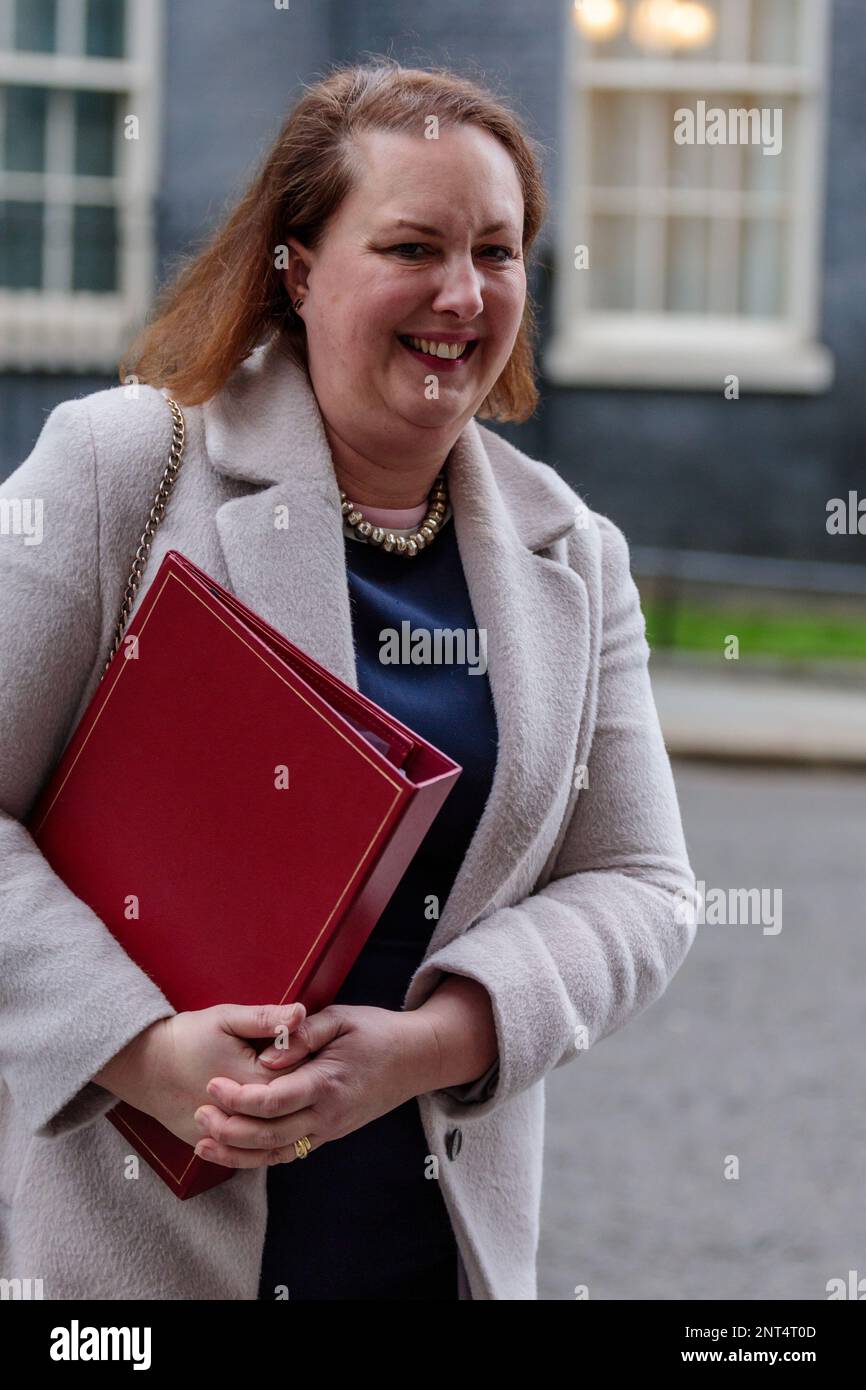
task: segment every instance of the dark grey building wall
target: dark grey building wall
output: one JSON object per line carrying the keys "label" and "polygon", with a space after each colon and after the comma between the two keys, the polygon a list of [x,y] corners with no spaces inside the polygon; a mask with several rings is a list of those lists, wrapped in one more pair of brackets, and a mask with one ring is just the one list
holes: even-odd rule
{"label": "dark grey building wall", "polygon": [[209,0],[206,5],[167,0],[169,25],[167,33],[164,155],[158,214],[160,261],[165,275],[174,256],[198,243],[244,190],[255,165],[273,141],[291,104],[299,96],[301,83],[310,81],[331,62],[334,27],[333,6],[320,0],[291,0],[289,10],[275,10],[272,1],[239,4],[237,0]]}
{"label": "dark grey building wall", "polygon": [[[557,466],[592,506],[615,517],[632,542],[837,561],[862,561],[862,539],[826,535],[826,500],[854,488],[865,493],[866,425],[863,378],[866,367],[866,105],[862,75],[866,67],[866,26],[862,22],[862,0],[834,0],[822,336],[837,356],[837,382],[822,396],[745,395],[734,403],[717,393],[563,388],[542,381],[542,406],[534,419],[519,427],[497,427],[524,450]],[[560,169],[561,15],[559,0],[500,0],[469,5],[463,0],[438,0],[436,5],[407,5],[404,0],[291,0],[290,11],[275,13],[270,3],[238,5],[231,0],[212,0],[205,9],[168,0],[163,167],[157,214],[161,275],[167,275],[177,254],[193,248],[243,187],[252,166],[272,138],[302,81],[310,81],[330,63],[381,51],[415,64],[442,63],[486,80],[508,98],[545,149],[545,176],[553,210],[558,206]],[[80,376],[7,376],[0,376],[0,407],[4,420],[0,471],[7,472],[27,453],[53,403],[110,383]],[[543,329],[549,324],[554,268],[550,225],[540,239],[538,264],[532,278]]]}

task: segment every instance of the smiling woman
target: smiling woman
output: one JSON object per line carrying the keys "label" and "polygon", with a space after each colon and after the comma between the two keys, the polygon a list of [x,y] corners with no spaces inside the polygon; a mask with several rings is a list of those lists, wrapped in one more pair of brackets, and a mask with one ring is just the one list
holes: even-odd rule
{"label": "smiling woman", "polygon": [[[524,454],[478,420],[526,420],[537,404],[526,262],[546,209],[536,151],[509,108],[475,81],[378,60],[339,69],[304,90],[236,208],[160,297],[155,316],[120,366],[121,386],[60,405],[48,419],[33,454],[4,485],[10,496],[40,496],[52,521],[39,547],[0,548],[0,739],[15,755],[0,759],[0,1061],[0,1274],[23,1278],[38,1269],[49,1298],[535,1299],[546,1076],[624,1023],[661,993],[692,943],[694,916],[674,910],[695,890],[670,769],[649,685],[644,624],[622,532],[591,508],[547,465]],[[50,869],[18,823],[102,672],[97,634],[112,632],[143,514],[167,445],[165,391],[185,407],[187,453],[135,604],[144,598],[161,550],[177,548],[322,664],[452,756],[463,772],[333,1002],[311,1016],[282,999],[179,1013]],[[146,1171],[130,1196],[124,1142],[101,1118],[119,1097],[153,1117],[236,1178],[180,1204]],[[381,646],[385,632],[412,633],[395,660]],[[74,1208],[80,1240],[58,1243],[56,1231]],[[271,922],[275,955],[289,922]],[[245,864],[227,863],[213,874],[245,874]],[[220,671],[205,698],[220,701]],[[322,858],[334,829],[321,826]]]}
{"label": "smiling woman", "polygon": [[[525,263],[547,213],[538,147],[506,106],[480,85],[445,70],[406,69],[385,58],[363,67],[348,65],[308,88],[287,116],[256,177],[205,250],[195,256],[160,296],[157,315],[128,351],[122,368],[143,381],[158,380],[189,405],[211,397],[268,330],[278,329],[284,346],[301,366],[310,367],[313,282],[350,336],[335,344],[341,357],[377,344],[377,330],[387,323],[388,336],[489,340],[484,363],[476,362],[472,391],[483,392],[474,413],[480,418],[527,420],[538,403],[534,364],[535,312],[526,292]],[[388,294],[388,305],[372,305],[374,287]],[[352,300],[360,292],[365,313]]]}
{"label": "smiling woman", "polygon": [[[357,504],[409,507],[424,501],[457,435],[482,405],[509,362],[521,324],[527,295],[523,255],[524,197],[514,160],[497,137],[472,123],[440,124],[433,140],[415,130],[361,129],[353,136],[354,183],[312,248],[294,235],[287,238],[288,265],[283,274],[286,289],[306,327],[306,365],[322,412],[337,475]],[[425,234],[426,242],[398,241],[409,230]],[[383,440],[382,411],[388,411],[389,428]],[[429,379],[411,363],[436,370]],[[487,239],[494,233],[506,241],[490,245]]]}

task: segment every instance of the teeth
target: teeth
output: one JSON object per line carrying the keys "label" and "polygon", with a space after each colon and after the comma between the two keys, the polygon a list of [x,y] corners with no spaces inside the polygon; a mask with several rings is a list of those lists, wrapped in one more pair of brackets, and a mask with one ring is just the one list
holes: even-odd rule
{"label": "teeth", "polygon": [[467,342],[451,344],[407,336],[406,341],[416,348],[424,352],[441,358],[456,359],[463,355],[469,345]]}

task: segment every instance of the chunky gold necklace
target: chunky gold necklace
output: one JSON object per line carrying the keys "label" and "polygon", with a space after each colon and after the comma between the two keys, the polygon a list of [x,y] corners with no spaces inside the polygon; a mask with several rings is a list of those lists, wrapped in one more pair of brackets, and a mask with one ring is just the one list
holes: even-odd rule
{"label": "chunky gold necklace", "polygon": [[344,490],[340,489],[341,509],[344,518],[359,536],[386,551],[412,557],[431,544],[440,530],[447,508],[447,488],[443,471],[435,479],[428,501],[428,511],[418,527],[406,536],[398,536],[392,531],[370,522],[354,502],[349,500]]}

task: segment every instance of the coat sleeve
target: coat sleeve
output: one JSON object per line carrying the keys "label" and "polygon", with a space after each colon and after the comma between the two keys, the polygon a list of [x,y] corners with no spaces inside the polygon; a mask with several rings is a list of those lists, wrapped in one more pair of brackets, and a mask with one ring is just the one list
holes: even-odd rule
{"label": "coat sleeve", "polygon": [[662,994],[692,945],[695,933],[695,878],[689,862],[672,773],[650,685],[645,624],[624,535],[607,517],[596,514],[602,541],[602,625],[596,722],[586,773],[547,886],[513,906],[498,908],[427,959],[417,972],[433,990],[444,972],[471,977],[487,988],[493,1008],[499,1055],[489,1071],[472,1083],[432,1092],[451,1120],[484,1115],[619,1028]]}
{"label": "coat sleeve", "polygon": [[86,402],[73,400],[57,406],[46,420],[32,453],[0,487],[0,596],[0,1072],[32,1136],[56,1137],[96,1120],[116,1103],[116,1097],[90,1079],[129,1041],[152,1022],[176,1013],[158,987],[127,955],[97,915],[62,883],[22,824],[72,731],[70,726],[100,653],[102,627],[99,561],[99,515],[94,456]]}

